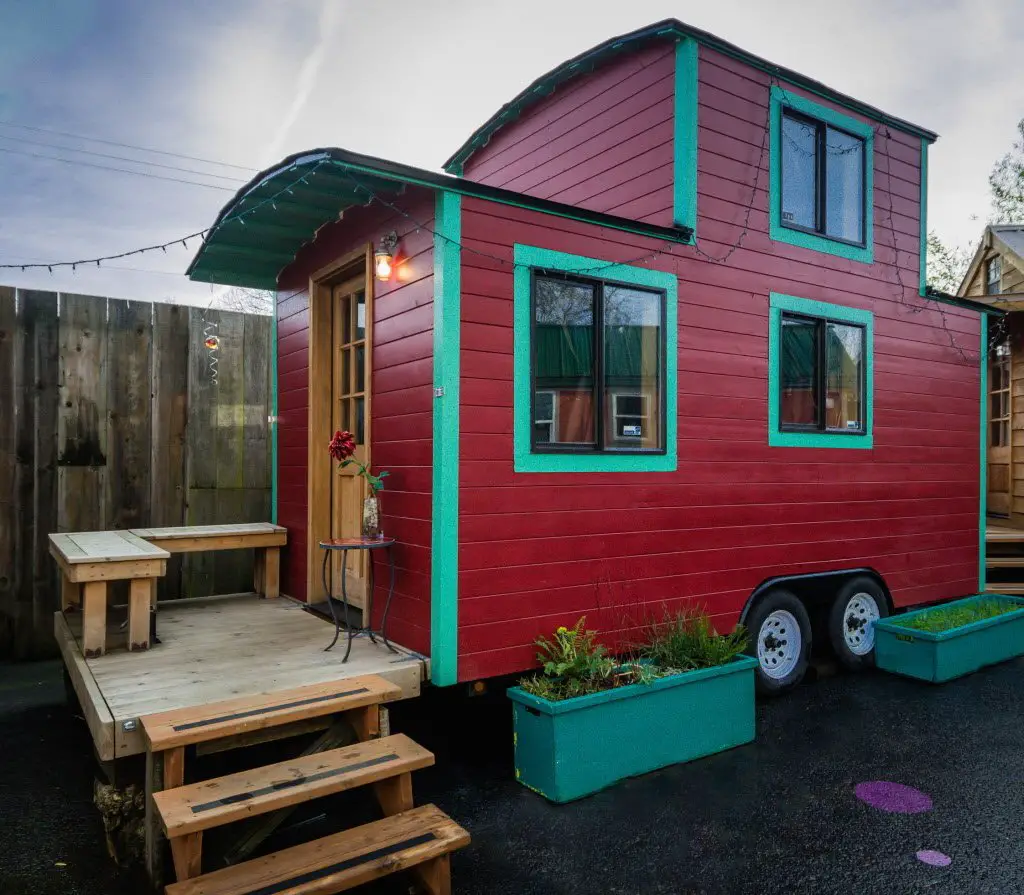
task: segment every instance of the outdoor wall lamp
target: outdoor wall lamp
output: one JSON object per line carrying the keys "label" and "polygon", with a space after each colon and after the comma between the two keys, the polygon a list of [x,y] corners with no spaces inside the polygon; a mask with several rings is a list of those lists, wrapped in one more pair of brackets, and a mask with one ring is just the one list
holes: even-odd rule
{"label": "outdoor wall lamp", "polygon": [[394,230],[382,236],[374,255],[375,263],[375,272],[377,280],[389,281],[392,271],[392,263],[399,236]]}

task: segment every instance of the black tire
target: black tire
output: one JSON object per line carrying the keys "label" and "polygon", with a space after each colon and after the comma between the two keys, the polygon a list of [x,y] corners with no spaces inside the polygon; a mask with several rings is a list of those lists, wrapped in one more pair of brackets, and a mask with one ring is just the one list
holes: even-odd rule
{"label": "black tire", "polygon": [[[760,597],[750,611],[744,623],[748,633],[748,654],[759,659],[759,664],[756,673],[756,687],[758,694],[766,696],[776,696],[788,691],[800,683],[806,673],[812,644],[812,631],[810,619],[802,601],[792,593],[780,588],[773,588]],[[792,643],[790,639],[796,635],[800,639],[792,667],[783,674],[778,663],[782,660],[784,668],[792,659],[781,659],[779,655],[789,647],[789,656],[792,657]],[[773,613],[787,613],[796,621],[798,630],[790,632],[776,616],[768,623]],[[769,648],[764,656],[758,656],[758,642],[764,642]]]}
{"label": "black tire", "polygon": [[874,634],[870,627],[873,620],[872,603],[879,619],[889,616],[888,604],[884,591],[874,579],[866,576],[859,576],[848,581],[839,589],[829,611],[828,624],[828,633],[830,644],[839,663],[848,670],[857,671],[874,666]]}

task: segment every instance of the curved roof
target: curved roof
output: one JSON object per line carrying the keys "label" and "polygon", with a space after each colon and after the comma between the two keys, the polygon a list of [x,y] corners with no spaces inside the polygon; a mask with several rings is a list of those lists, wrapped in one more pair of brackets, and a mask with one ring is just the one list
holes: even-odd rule
{"label": "curved roof", "polygon": [[906,121],[886,114],[880,110],[836,91],[813,79],[754,55],[720,38],[675,19],[668,19],[606,41],[569,60],[535,80],[476,130],[470,137],[444,164],[445,171],[461,175],[463,166],[473,153],[487,144],[497,131],[566,82],[580,74],[592,70],[615,56],[634,51],[651,42],[661,40],[677,40],[688,36],[701,44],[777,77],[821,97],[831,100],[865,116],[934,142],[938,134]]}
{"label": "curved roof", "polygon": [[321,227],[337,220],[347,209],[376,202],[394,206],[394,200],[409,187],[442,190],[673,242],[687,242],[693,232],[687,227],[664,227],[547,200],[337,148],[320,148],[292,155],[255,176],[223,207],[185,273],[193,280],[270,290],[276,289],[278,274],[292,261],[301,247],[312,240]]}

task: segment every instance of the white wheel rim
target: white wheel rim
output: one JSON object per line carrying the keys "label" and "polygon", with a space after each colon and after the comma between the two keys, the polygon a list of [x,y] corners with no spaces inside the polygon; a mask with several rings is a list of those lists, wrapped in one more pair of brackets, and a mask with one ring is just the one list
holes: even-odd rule
{"label": "white wheel rim", "polygon": [[784,610],[776,610],[769,614],[762,623],[757,638],[757,656],[762,673],[773,680],[781,680],[788,676],[796,667],[802,651],[802,636],[799,624],[793,614]]}
{"label": "white wheel rim", "polygon": [[852,596],[846,605],[843,615],[843,635],[846,646],[853,655],[862,656],[870,652],[874,645],[874,623],[881,617],[876,599],[870,594],[861,592]]}

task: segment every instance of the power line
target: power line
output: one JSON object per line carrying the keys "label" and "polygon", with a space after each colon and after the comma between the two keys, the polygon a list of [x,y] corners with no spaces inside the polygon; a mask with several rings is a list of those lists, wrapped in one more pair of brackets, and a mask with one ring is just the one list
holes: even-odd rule
{"label": "power line", "polygon": [[232,181],[239,184],[247,182],[241,178],[230,175],[224,175],[193,169],[135,159],[128,157],[63,146],[58,144],[32,140],[20,137],[12,137],[0,134],[0,140],[4,140],[52,149],[60,151],[65,151],[134,164],[209,177]]}
{"label": "power line", "polygon": [[222,185],[211,184],[137,171],[72,159],[67,159],[3,147],[0,147],[0,152],[24,156],[39,159],[55,161],[89,167],[97,169],[123,173],[166,181],[211,188],[224,191],[235,192],[235,188]]}
{"label": "power line", "polygon": [[187,155],[130,144],[65,132],[53,129],[27,125],[5,120],[0,120],[0,126],[16,128],[35,132],[46,133],[64,137],[150,153],[236,169],[252,173],[257,172],[254,168]]}

